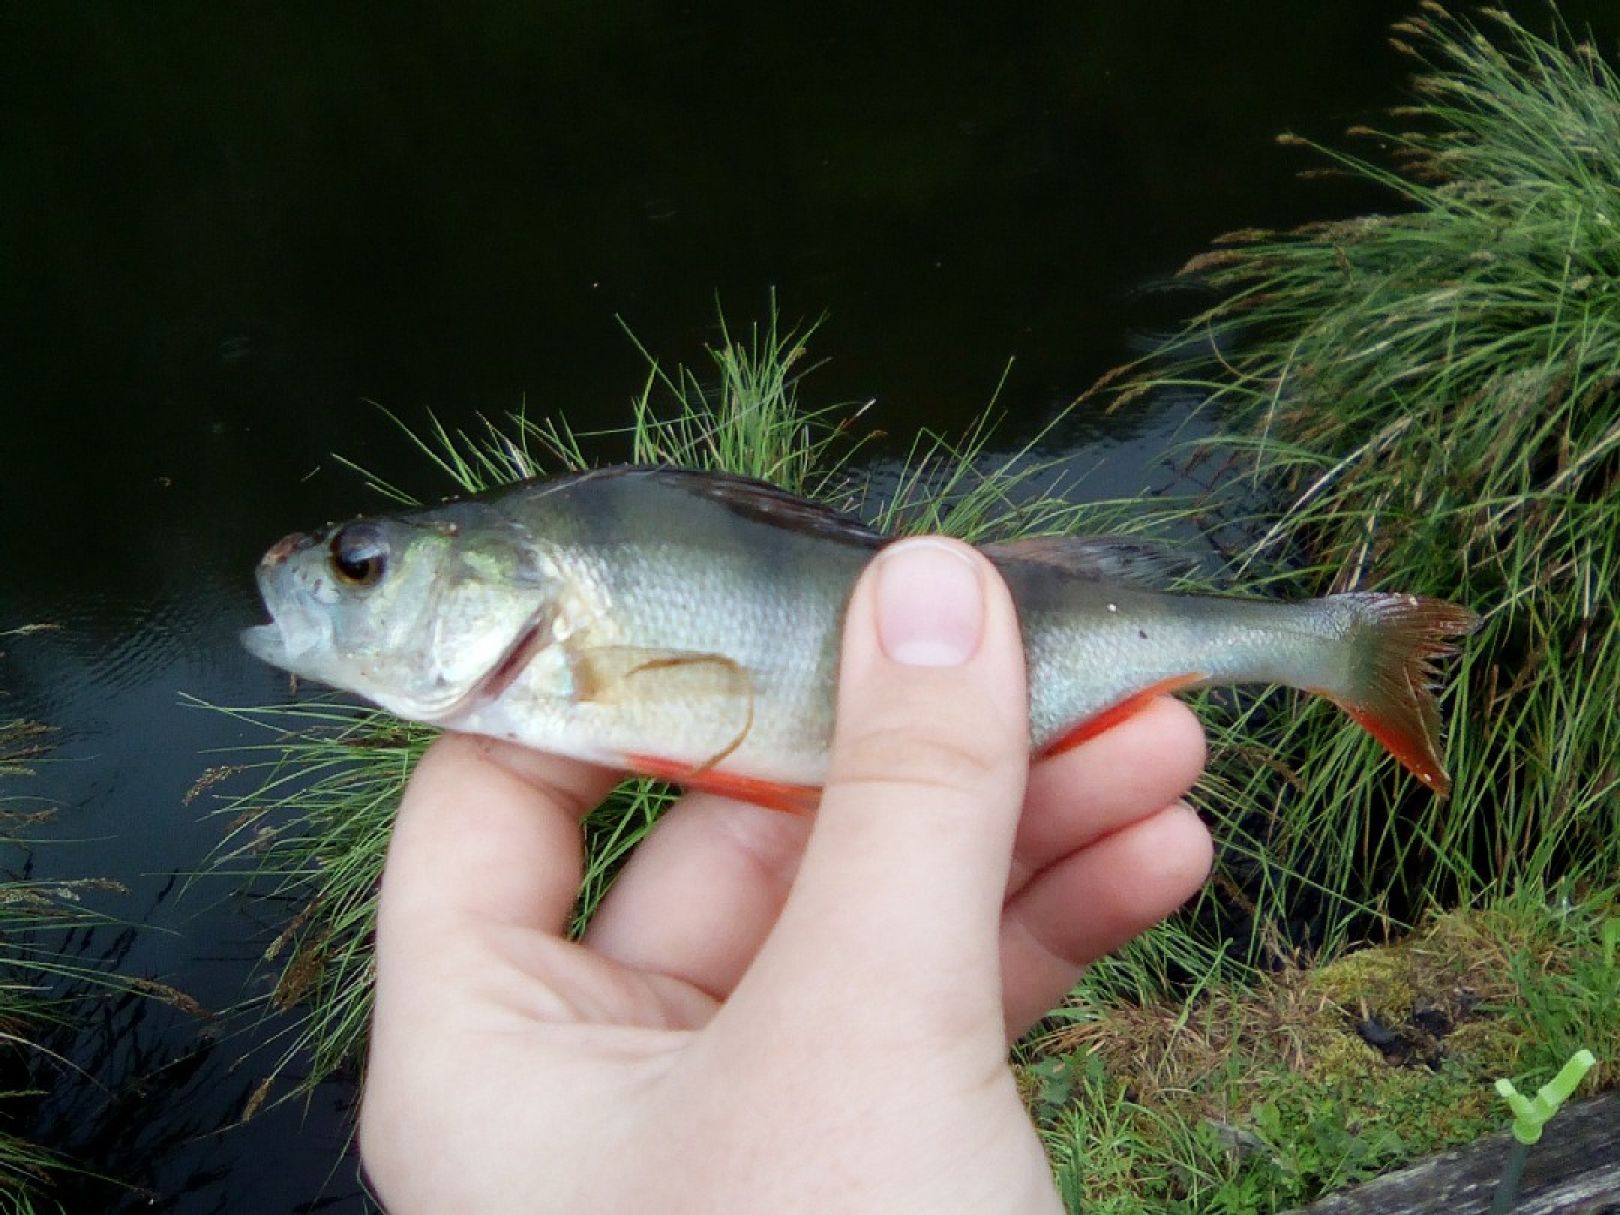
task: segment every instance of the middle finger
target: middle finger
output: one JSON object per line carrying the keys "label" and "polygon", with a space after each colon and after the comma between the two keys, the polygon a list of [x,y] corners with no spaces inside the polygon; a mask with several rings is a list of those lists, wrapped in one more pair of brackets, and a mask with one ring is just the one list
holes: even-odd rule
{"label": "middle finger", "polygon": [[768,935],[784,903],[809,835],[812,816],[788,814],[699,791],[683,796],[639,845],[602,903],[585,935],[585,943],[605,956],[637,970],[666,975],[691,984],[720,1001],[728,996]]}
{"label": "middle finger", "polygon": [[1190,789],[1203,769],[1206,752],[1202,727],[1187,705],[1168,697],[1158,697],[1139,712],[1082,745],[1053,758],[1039,761],[1031,769],[1023,816],[1019,824],[1007,894],[1011,901],[1040,871],[1177,801]]}

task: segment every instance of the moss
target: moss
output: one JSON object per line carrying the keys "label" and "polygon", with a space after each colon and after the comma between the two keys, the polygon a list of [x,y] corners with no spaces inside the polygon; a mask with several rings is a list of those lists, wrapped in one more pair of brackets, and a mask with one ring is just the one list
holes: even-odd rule
{"label": "moss", "polygon": [[1416,998],[1414,967],[1408,950],[1399,946],[1368,947],[1346,955],[1312,973],[1308,985],[1325,1000],[1347,1011],[1359,1008],[1364,1016],[1376,1013],[1405,1015],[1411,1009]]}
{"label": "moss", "polygon": [[[1036,1042],[1019,1071],[1020,1090],[1055,1146],[1054,1160],[1070,1159],[1088,1206],[1129,1195],[1174,1210],[1211,1210],[1235,1193],[1264,1196],[1259,1210],[1290,1205],[1418,1156],[1475,1138],[1505,1121],[1492,1083],[1547,1050],[1547,1022],[1592,1003],[1595,980],[1575,984],[1569,971],[1607,913],[1601,908],[1573,909],[1523,898],[1507,903],[1440,914],[1403,940],[1350,952],[1313,970],[1289,969],[1261,977],[1248,987],[1210,985],[1195,1002],[1090,1006],[1086,1016]],[[1106,1184],[1083,1158],[1110,1144]],[[1389,1035],[1378,1048],[1368,1042],[1368,1021]]]}
{"label": "moss", "polygon": [[1370,1082],[1378,1072],[1384,1070],[1376,1052],[1357,1036],[1341,1031],[1326,1034],[1322,1048],[1313,1055],[1302,1077],[1306,1082],[1333,1088],[1361,1087]]}

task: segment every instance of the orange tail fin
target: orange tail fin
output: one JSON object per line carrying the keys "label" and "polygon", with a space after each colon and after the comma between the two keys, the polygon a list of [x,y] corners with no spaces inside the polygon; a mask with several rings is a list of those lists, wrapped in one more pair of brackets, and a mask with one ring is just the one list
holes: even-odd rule
{"label": "orange tail fin", "polygon": [[1451,783],[1439,754],[1440,718],[1432,687],[1437,674],[1433,660],[1454,652],[1451,639],[1474,631],[1480,620],[1473,611],[1446,601],[1403,594],[1355,593],[1331,597],[1354,608],[1358,621],[1347,640],[1354,650],[1350,675],[1344,687],[1309,689],[1332,700],[1388,749],[1414,775],[1441,796],[1449,794]]}

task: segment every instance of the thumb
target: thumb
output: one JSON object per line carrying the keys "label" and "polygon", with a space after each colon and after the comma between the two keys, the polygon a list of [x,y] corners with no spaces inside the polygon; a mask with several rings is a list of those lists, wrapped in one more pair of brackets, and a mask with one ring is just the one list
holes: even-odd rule
{"label": "thumb", "polygon": [[959,1025],[963,1014],[993,1023],[999,1045],[1001,1002],[998,937],[1013,841],[1028,769],[1028,711],[1023,654],[1013,602],[994,567],[973,548],[945,539],[923,538],[895,543],[880,554],[857,584],[846,615],[836,721],[829,774],[817,819],[791,894],[760,960],[770,969],[793,968],[825,993],[830,978],[854,1000],[869,1001],[876,990],[908,1018],[931,1006]]}

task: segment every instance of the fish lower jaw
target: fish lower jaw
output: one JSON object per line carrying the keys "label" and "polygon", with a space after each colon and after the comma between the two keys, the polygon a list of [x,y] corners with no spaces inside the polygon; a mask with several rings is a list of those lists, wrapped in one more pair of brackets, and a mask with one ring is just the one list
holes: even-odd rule
{"label": "fish lower jaw", "polygon": [[330,632],[319,628],[289,628],[285,618],[274,617],[270,623],[246,628],[239,635],[245,649],[260,660],[298,676],[358,691],[364,691],[333,677],[334,669],[330,660],[331,640]]}
{"label": "fish lower jaw", "polygon": [[274,666],[287,668],[289,656],[281,628],[275,622],[242,629],[239,639],[250,654]]}

